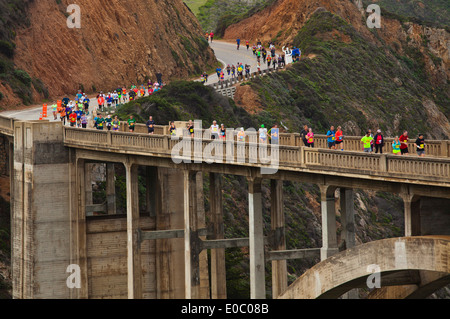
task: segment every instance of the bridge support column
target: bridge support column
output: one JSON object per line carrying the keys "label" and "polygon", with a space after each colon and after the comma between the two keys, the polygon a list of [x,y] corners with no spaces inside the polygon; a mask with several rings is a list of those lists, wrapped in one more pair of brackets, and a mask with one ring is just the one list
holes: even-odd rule
{"label": "bridge support column", "polygon": [[197,172],[184,171],[184,223],[185,267],[185,299],[200,299],[200,261],[199,263],[200,243],[198,233],[197,196],[196,188],[197,176]]}
{"label": "bridge support column", "polygon": [[146,169],[146,213],[148,213],[150,217],[154,217],[156,216],[157,190],[158,176],[157,169],[156,167],[151,167],[147,166]]}
{"label": "bridge support column", "polygon": [[[220,239],[224,239],[223,208],[222,201],[222,178],[220,174],[210,173],[210,197],[209,228],[213,234],[207,239],[215,240]],[[225,248],[219,248],[215,249],[211,249],[211,299],[227,299],[226,280],[225,255]]]}
{"label": "bridge support column", "polygon": [[403,198],[404,204],[405,231],[405,236],[407,237],[412,236],[416,236],[420,235],[421,231],[420,218],[420,197],[413,194],[407,193],[400,193],[401,197]]}
{"label": "bridge support column", "polygon": [[[286,250],[285,229],[285,221],[283,207],[283,192],[282,188],[283,182],[282,180],[271,180],[271,229],[273,233],[273,250]],[[283,293],[287,287],[287,264],[286,260],[274,260],[272,263],[272,297],[275,299]]]}
{"label": "bridge support column", "polygon": [[321,195],[321,202],[322,224],[322,238],[321,259],[322,261],[333,255],[338,252],[336,229],[335,197],[334,195],[336,187],[333,187],[325,185],[320,185]]}
{"label": "bridge support column", "polygon": [[[342,230],[342,238],[345,243],[346,250],[355,246],[356,238],[355,229],[354,206],[354,193],[353,189],[347,188],[340,188],[340,207]],[[343,299],[359,299],[359,292],[357,288],[349,291],[342,296]]]}
{"label": "bridge support column", "polygon": [[86,163],[85,166],[85,173],[84,182],[85,188],[84,186],[85,194],[85,205],[89,206],[93,204],[93,200],[92,183],[92,171],[93,167],[91,163]]}
{"label": "bridge support column", "polygon": [[261,183],[261,179],[255,178],[257,179],[249,179],[249,240],[250,262],[250,295],[251,299],[265,299],[265,269],[264,248],[263,227],[262,204]]}
{"label": "bridge support column", "polygon": [[356,237],[355,232],[354,204],[354,193],[353,189],[345,188],[340,188],[340,205],[341,219],[341,223],[343,227],[342,232],[342,238],[345,242],[346,249],[350,248],[355,246]]}
{"label": "bridge support column", "polygon": [[106,166],[106,186],[107,208],[107,214],[110,215],[115,215],[116,213],[116,203],[115,182],[115,170],[114,163],[107,163]]}
{"label": "bridge support column", "polygon": [[138,171],[138,166],[128,162],[125,163],[126,175],[126,184],[127,216],[127,253],[128,275],[128,299],[142,299],[142,280],[141,253],[138,234],[139,224],[139,216]]}

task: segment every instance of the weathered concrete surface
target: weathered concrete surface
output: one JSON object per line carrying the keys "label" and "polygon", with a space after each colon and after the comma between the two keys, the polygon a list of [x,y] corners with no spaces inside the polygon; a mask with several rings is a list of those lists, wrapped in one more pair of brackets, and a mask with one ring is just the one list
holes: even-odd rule
{"label": "weathered concrete surface", "polygon": [[71,151],[63,146],[62,126],[27,122],[20,122],[15,124],[14,148],[14,181],[13,185],[14,199],[12,205],[13,256],[12,260],[13,276],[13,298],[69,298],[70,290],[67,286],[66,281],[69,275],[66,270],[71,263],[70,224],[70,210],[73,206],[74,197],[72,193],[75,181],[74,168],[71,159]]}
{"label": "weathered concrete surface", "polygon": [[[405,276],[404,271],[418,271],[437,272],[450,274],[450,236],[441,236],[439,237],[411,237],[395,238],[376,241],[357,246],[337,254],[314,266],[297,279],[280,298],[285,299],[337,298],[348,290],[357,286],[365,286],[367,277],[373,273],[367,269],[369,265],[378,265],[381,275],[381,282],[383,286],[383,275],[389,275],[391,284],[401,285],[401,280],[394,281],[396,273],[404,277],[409,285],[411,281],[410,276]],[[445,285],[446,281],[440,283]]]}

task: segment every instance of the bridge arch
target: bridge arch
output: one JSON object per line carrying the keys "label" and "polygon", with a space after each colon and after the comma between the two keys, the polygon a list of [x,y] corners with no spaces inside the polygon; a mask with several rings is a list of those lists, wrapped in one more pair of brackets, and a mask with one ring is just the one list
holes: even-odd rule
{"label": "bridge arch", "polygon": [[353,288],[366,287],[367,278],[373,274],[373,269],[377,267],[381,278],[381,287],[392,286],[406,287],[405,285],[416,285],[416,289],[402,289],[403,293],[397,296],[402,297],[423,297],[424,292],[429,294],[450,283],[450,236],[426,236],[424,237],[407,237],[386,239],[359,245],[341,252],[319,263],[308,270],[292,284],[288,288],[280,297],[280,299],[299,299],[336,298]]}

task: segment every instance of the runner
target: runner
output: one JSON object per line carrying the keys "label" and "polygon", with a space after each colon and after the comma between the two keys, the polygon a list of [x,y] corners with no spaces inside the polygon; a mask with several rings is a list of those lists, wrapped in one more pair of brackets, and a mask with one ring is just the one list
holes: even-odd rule
{"label": "runner", "polygon": [[269,69],[270,67],[272,58],[269,54],[269,56],[267,56],[267,65]]}
{"label": "runner", "polygon": [[219,131],[220,135],[219,136],[221,140],[226,140],[226,129],[224,125],[225,124],[221,124]]}
{"label": "runner", "polygon": [[372,152],[371,143],[373,141],[373,137],[370,136],[370,132],[368,131],[364,137],[362,137],[361,142],[363,145],[364,152],[369,153],[371,153]]}
{"label": "runner", "polygon": [[307,146],[313,148],[314,148],[314,133],[312,132],[312,128],[309,128],[309,131],[307,135],[306,134],[307,142]]}
{"label": "runner", "polygon": [[219,66],[217,69],[216,67],[216,73],[219,80],[220,78],[220,73],[222,70]]}
{"label": "runner", "polygon": [[64,105],[62,105],[60,111],[60,119],[63,124],[64,126],[66,122],[66,109]]}
{"label": "runner", "polygon": [[66,106],[65,111],[66,117],[66,119],[69,123],[69,117],[72,112],[72,102],[71,100],[67,106]]}
{"label": "runner", "polygon": [[154,130],[155,122],[153,120],[152,116],[149,116],[149,119],[146,124],[148,129],[148,134],[154,135],[152,134],[154,134]]}
{"label": "runner", "polygon": [[211,44],[213,42],[214,34],[211,30],[210,34],[210,38]]}
{"label": "runner", "polygon": [[237,135],[238,137],[238,142],[245,142],[245,132],[243,126],[238,133]]}
{"label": "runner", "polygon": [[83,111],[83,114],[81,116],[81,127],[83,128],[87,128],[88,119],[85,113]]}
{"label": "runner", "polygon": [[211,139],[218,139],[219,137],[219,126],[218,126],[216,121],[214,119],[213,123],[210,128],[211,135]]}
{"label": "runner", "polygon": [[305,146],[308,146],[307,138],[306,135],[307,135],[309,131],[308,129],[308,125],[304,125],[303,129],[300,133],[300,137],[302,140]]}
{"label": "runner", "polygon": [[344,136],[342,131],[341,126],[338,126],[335,136],[336,140],[336,144],[335,144],[336,149],[341,148],[341,152],[342,151],[344,150],[343,141]]}
{"label": "runner", "polygon": [[228,76],[230,76],[231,70],[231,68],[229,64],[228,64],[226,68]]}
{"label": "runner", "polygon": [[233,64],[231,68],[231,72],[232,78],[235,78],[236,76],[236,68],[234,64]]}
{"label": "runner", "polygon": [[127,122],[128,124],[129,130],[130,132],[134,132],[135,129],[136,119],[134,119],[133,115],[130,115],[130,117]]}
{"label": "runner", "polygon": [[372,133],[371,129],[368,129],[369,134],[370,132],[370,137],[372,137],[371,146],[371,152],[373,152],[374,148],[374,139],[373,139],[374,137]]}
{"label": "runner", "polygon": [[329,149],[335,149],[335,135],[334,126],[331,126],[330,130],[328,131],[326,136],[327,138],[327,144]]}
{"label": "runner", "polygon": [[[83,113],[82,107],[81,109],[76,110],[74,113],[76,114],[77,122],[77,127],[80,128],[81,128],[81,117]],[[81,102],[80,105],[82,105]]]}
{"label": "runner", "polygon": [[105,121],[105,120],[102,116],[102,114],[98,114],[98,116],[95,122],[96,122],[96,126],[97,130],[103,130],[104,125]]}
{"label": "runner", "polygon": [[75,112],[71,112],[70,116],[69,114],[70,127],[75,127],[77,120],[77,114]]}
{"label": "runner", "polygon": [[89,114],[90,99],[85,95],[83,99],[84,111],[87,114]]}
{"label": "runner", "polygon": [[262,124],[260,129],[259,130],[259,137],[260,143],[267,143],[267,129],[266,129],[264,124]]}
{"label": "runner", "polygon": [[176,136],[176,127],[173,121],[171,121],[170,124],[169,131],[171,136]]}
{"label": "runner", "polygon": [[117,115],[114,118],[113,122],[112,123],[112,127],[113,131],[119,131],[120,126],[120,122]]}
{"label": "runner", "polygon": [[269,135],[271,144],[279,144],[279,129],[276,123],[269,131],[268,134]]}
{"label": "runner", "polygon": [[113,103],[116,108],[118,106],[119,96],[116,90],[112,93]]}
{"label": "runner", "polygon": [[409,155],[408,144],[408,135],[407,131],[404,131],[402,135],[399,138],[400,144],[401,142],[400,151],[401,155]]}
{"label": "runner", "polygon": [[382,153],[383,155],[383,148],[385,141],[380,129],[378,129],[376,135],[375,133],[374,139],[375,153],[378,153],[379,150],[381,155]]}
{"label": "runner", "polygon": [[220,73],[220,82],[223,82],[224,80],[224,73],[222,70]]}
{"label": "runner", "polygon": [[104,106],[105,100],[106,99],[102,96],[104,95],[100,95],[97,99],[99,111],[100,110],[101,112]]}
{"label": "runner", "polygon": [[237,50],[239,50],[240,46],[240,39],[239,38],[236,40],[237,44]]}
{"label": "runner", "polygon": [[392,144],[392,150],[394,155],[399,155],[401,152],[401,148],[400,150],[401,144],[400,140],[399,142],[399,137],[397,136],[396,135]]}
{"label": "runner", "polygon": [[110,131],[112,126],[112,120],[111,115],[108,115],[106,119],[105,120],[106,126],[108,131]]}
{"label": "runner", "polygon": [[192,139],[193,137],[194,139],[194,123],[193,125],[192,120],[189,120],[189,122],[187,126],[188,131]]}
{"label": "runner", "polygon": [[52,107],[53,117],[54,115],[54,120],[57,120],[57,104],[53,104],[51,107]]}
{"label": "runner", "polygon": [[419,134],[418,137],[415,142],[416,150],[418,156],[421,157],[425,157],[425,145],[424,138],[423,134]]}
{"label": "runner", "polygon": [[249,50],[249,42],[247,39],[246,43],[247,51]]}

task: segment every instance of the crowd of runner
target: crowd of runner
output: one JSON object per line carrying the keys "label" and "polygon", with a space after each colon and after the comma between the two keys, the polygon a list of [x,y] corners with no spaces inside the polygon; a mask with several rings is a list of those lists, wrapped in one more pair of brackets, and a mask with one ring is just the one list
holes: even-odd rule
{"label": "crowd of runner", "polygon": [[[252,44],[252,46],[248,40],[245,43],[247,52],[251,50],[256,61],[256,67],[258,72],[261,71],[261,64],[267,65],[268,69],[272,67],[273,69],[280,68],[284,68],[286,64],[285,54],[277,54],[275,45],[271,42],[269,42],[268,47],[263,46],[261,41],[258,40],[256,44]],[[226,75],[232,79],[237,78],[249,77],[251,72],[251,65],[238,62],[235,64],[229,64],[223,69],[219,66],[216,70],[216,74],[219,82],[223,82]],[[299,61],[302,52],[297,48],[295,48],[291,51],[288,52],[292,54],[293,62]],[[213,42],[214,34],[213,32],[204,34],[208,42]],[[208,75],[205,71],[201,76],[201,82],[206,83],[208,82]],[[236,41],[238,51],[240,48],[241,40],[238,38]]]}
{"label": "crowd of runner", "polygon": [[[379,128],[373,136],[373,132],[369,129],[360,141],[363,152],[368,153],[383,154],[383,149],[385,146],[385,138]],[[328,149],[344,151],[344,136],[341,125],[336,128],[332,125],[326,134]],[[260,143],[279,144],[280,130],[276,124],[268,130],[263,123],[256,134]],[[402,135],[394,137],[392,144],[392,153],[395,155],[409,155],[408,136],[408,132],[404,131]],[[211,139],[226,140],[227,129],[224,124],[219,124],[214,120],[209,129],[211,133]],[[314,148],[314,142],[315,138],[312,128],[305,125],[300,133],[300,137],[304,146]],[[417,155],[421,157],[425,157],[425,143],[424,134],[420,133],[414,143]],[[244,142],[247,134],[243,127],[234,131],[238,141]],[[190,120],[186,128],[187,128],[191,137],[194,137],[194,125]],[[171,121],[169,131],[171,135],[176,135],[176,125]],[[149,121],[146,125],[149,126]],[[154,125],[153,121],[150,122]]]}
{"label": "crowd of runner", "polygon": [[[360,140],[363,152],[368,153],[383,154],[383,148],[386,143],[383,135],[381,129],[377,129],[375,136],[370,128]],[[329,149],[339,150],[344,151],[344,135],[341,126],[338,126],[336,130],[332,125],[326,134],[328,150]],[[409,155],[408,136],[408,132],[405,130],[402,135],[394,137],[392,144],[392,153],[395,155]],[[301,138],[305,146],[310,147],[314,147],[314,134],[311,129],[306,124],[300,134]],[[417,155],[421,157],[425,157],[425,143],[424,134],[420,133],[414,143]]]}
{"label": "crowd of runner", "polygon": [[102,92],[98,92],[96,99],[97,105],[92,109],[91,104],[91,100],[86,93],[79,90],[72,101],[67,97],[50,106],[53,114],[54,120],[60,119],[63,125],[68,125],[72,127],[87,128],[93,122],[92,126],[99,130],[104,129],[118,131],[120,126],[120,122],[116,115],[113,119],[111,114],[103,116],[102,113],[107,113],[121,105],[145,96],[150,96],[161,89],[164,85],[158,75],[158,81],[153,83],[150,79],[145,87],[143,84],[139,86],[132,85],[129,89],[125,86],[117,88],[107,93]]}

